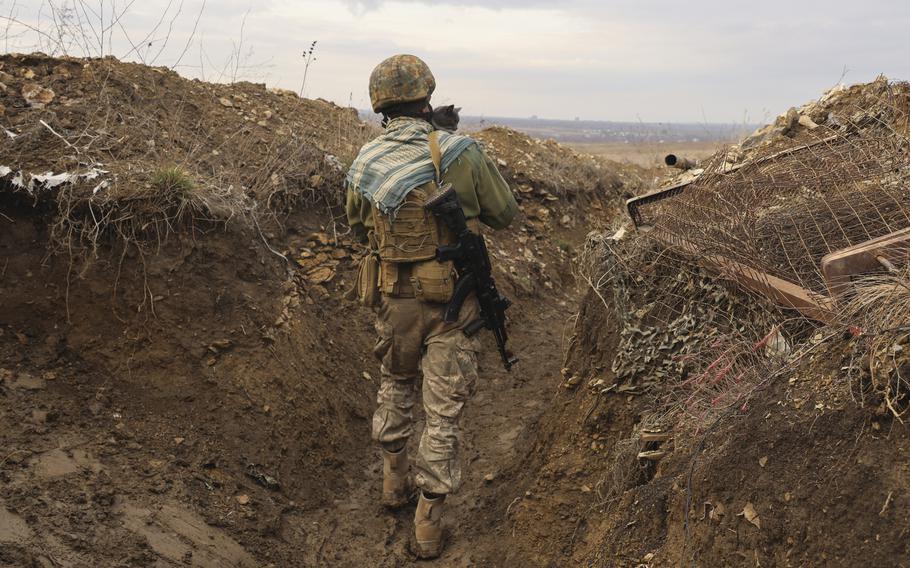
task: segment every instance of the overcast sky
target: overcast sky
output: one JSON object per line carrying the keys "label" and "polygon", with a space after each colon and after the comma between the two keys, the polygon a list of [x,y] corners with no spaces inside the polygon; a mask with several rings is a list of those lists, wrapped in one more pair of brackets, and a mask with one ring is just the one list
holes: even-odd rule
{"label": "overcast sky", "polygon": [[846,83],[869,81],[882,72],[895,79],[910,79],[910,0],[786,0],[742,1],[570,0],[542,2],[535,0],[364,1],[304,0],[206,0],[147,0],[0,0],[0,14],[41,30],[46,37],[15,23],[7,30],[0,50],[44,50],[79,54],[87,48],[98,54],[101,28],[107,29],[104,52],[175,68],[184,75],[214,80],[248,79],[299,91],[304,76],[304,51],[313,40],[318,41],[305,84],[305,94],[368,109],[367,79],[371,70],[381,59],[396,53],[414,53],[428,62],[437,78],[436,104],[456,103],[469,115],[594,119],[630,121],[761,122],[817,96],[844,77]]}

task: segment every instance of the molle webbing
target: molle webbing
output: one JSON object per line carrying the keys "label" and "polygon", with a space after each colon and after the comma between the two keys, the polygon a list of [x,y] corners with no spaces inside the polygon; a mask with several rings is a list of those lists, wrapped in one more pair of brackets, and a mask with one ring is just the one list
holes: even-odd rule
{"label": "molle webbing", "polygon": [[423,187],[411,191],[399,208],[393,220],[390,216],[374,210],[374,217],[380,258],[387,262],[413,262],[435,259],[437,247],[441,244],[441,228],[434,215],[425,210],[424,206],[429,196]]}

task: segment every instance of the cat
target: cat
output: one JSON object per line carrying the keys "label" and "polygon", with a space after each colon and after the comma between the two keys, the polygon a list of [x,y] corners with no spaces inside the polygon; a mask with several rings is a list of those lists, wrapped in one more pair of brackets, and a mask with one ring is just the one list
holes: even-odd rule
{"label": "cat", "polygon": [[453,133],[457,130],[459,122],[459,111],[462,109],[453,105],[447,105],[433,109],[431,123],[438,130],[442,130]]}

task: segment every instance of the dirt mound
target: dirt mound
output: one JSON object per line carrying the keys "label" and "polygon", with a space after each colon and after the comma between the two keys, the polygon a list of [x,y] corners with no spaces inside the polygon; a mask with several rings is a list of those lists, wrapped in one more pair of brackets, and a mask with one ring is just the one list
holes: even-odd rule
{"label": "dirt mound", "polygon": [[214,221],[253,224],[251,217],[287,212],[292,206],[319,200],[336,205],[340,200],[344,161],[349,161],[372,131],[350,110],[322,101],[302,100],[290,92],[266,90],[265,86],[246,83],[219,85],[187,80],[167,69],[120,62],[114,59],[61,59],[37,55],[0,55],[0,122],[5,132],[0,138],[0,191],[58,209],[58,225],[52,235],[66,249],[92,244],[111,234],[138,241],[162,238],[176,226]]}
{"label": "dirt mound", "polygon": [[484,143],[485,148],[495,158],[504,175],[512,181],[520,196],[534,197],[543,201],[555,201],[564,196],[573,197],[594,194],[610,199],[622,197],[621,193],[635,190],[642,182],[637,168],[628,165],[620,166],[614,162],[593,156],[579,153],[552,140],[541,140],[532,138],[520,132],[501,126],[492,126],[472,135]]}
{"label": "dirt mound", "polygon": [[[345,300],[359,252],[337,210],[343,166],[369,132],[349,110],[248,84],[214,85],[184,79],[171,72],[111,60],[54,59],[37,54],[2,56],[0,174],[0,416],[0,565],[221,566],[403,565],[413,559],[407,545],[412,509],[391,516],[376,505],[380,474],[368,430],[379,369],[369,353],[374,337],[371,312]],[[502,372],[489,338],[481,361],[484,380],[467,420],[468,490],[452,500],[454,540],[443,563],[497,564],[502,557],[501,520],[525,471],[515,468],[527,452],[530,427],[543,412],[560,369],[563,324],[571,319],[577,292],[572,269],[576,249],[591,226],[607,226],[626,183],[605,169],[595,179],[565,177],[554,196],[521,193],[519,174],[506,170],[525,213],[512,228],[491,238],[498,282],[515,303],[510,312],[512,345],[522,358],[520,374]],[[535,173],[542,184],[562,164],[552,160]],[[507,144],[496,144],[503,156],[519,155]],[[564,148],[545,146],[553,156],[566,156]]]}
{"label": "dirt mound", "polygon": [[[822,256],[907,227],[908,150],[906,85],[882,81],[838,90],[789,114],[732,150],[719,154],[686,186],[643,203],[637,232],[631,223],[620,232],[591,235],[580,272],[591,288],[576,323],[561,393],[524,468],[537,474],[515,492],[528,491],[512,509],[513,530],[533,535],[541,544],[519,543],[510,554],[516,562],[530,558],[537,566],[567,563],[602,566],[745,565],[806,566],[899,565],[908,551],[902,528],[909,519],[898,503],[906,493],[908,460],[897,449],[906,443],[908,318],[905,312],[908,277],[906,257],[895,256],[872,274],[854,276],[847,292],[819,299],[830,292],[820,268]],[[836,314],[827,324],[768,294],[768,274],[809,290],[805,294]]]}

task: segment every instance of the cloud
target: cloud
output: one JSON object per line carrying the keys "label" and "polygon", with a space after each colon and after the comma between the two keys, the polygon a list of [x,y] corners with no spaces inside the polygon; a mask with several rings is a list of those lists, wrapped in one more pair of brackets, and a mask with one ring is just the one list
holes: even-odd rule
{"label": "cloud", "polygon": [[[194,36],[194,24],[203,0],[185,0],[178,14],[176,1],[148,0],[134,5],[122,21],[126,33],[114,32],[109,42],[118,56],[131,50],[129,41],[141,40],[160,21],[141,54],[147,61],[160,51],[155,64],[171,64],[182,55],[180,72],[213,80],[238,76],[299,90],[303,72],[303,49],[317,39],[316,58],[307,75],[307,94],[361,107],[368,107],[367,78],[374,65],[390,54],[408,52],[425,58],[438,78],[438,100],[464,105],[466,113],[492,115],[530,115],[628,120],[741,120],[745,113],[755,120],[816,96],[839,79],[846,65],[848,81],[870,80],[879,72],[910,79],[910,65],[902,48],[906,29],[910,28],[910,4],[879,0],[803,0],[798,6],[790,0],[767,0],[761,3],[737,3],[734,9],[727,0],[692,0],[683,4],[652,0],[487,1],[455,0],[440,2],[409,0],[209,0]],[[44,6],[44,25],[49,24],[43,0],[17,0],[16,9],[32,20]],[[0,0],[0,14],[11,7],[11,0]]]}

